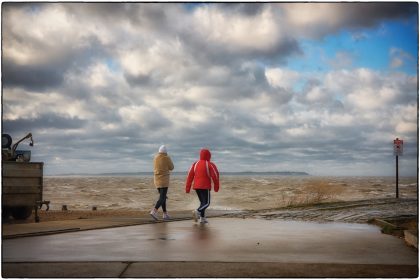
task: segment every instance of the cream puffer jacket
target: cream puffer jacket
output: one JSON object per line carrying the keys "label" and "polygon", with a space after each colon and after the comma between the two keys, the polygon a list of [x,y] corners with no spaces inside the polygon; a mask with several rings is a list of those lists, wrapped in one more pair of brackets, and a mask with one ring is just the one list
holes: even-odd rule
{"label": "cream puffer jacket", "polygon": [[159,153],[155,156],[154,161],[154,183],[157,188],[169,187],[170,171],[174,169],[174,166],[171,159],[167,154],[168,153]]}

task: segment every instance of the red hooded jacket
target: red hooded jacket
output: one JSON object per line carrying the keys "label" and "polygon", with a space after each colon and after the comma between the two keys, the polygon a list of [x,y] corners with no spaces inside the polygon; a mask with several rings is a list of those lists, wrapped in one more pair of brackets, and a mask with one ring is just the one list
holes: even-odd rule
{"label": "red hooded jacket", "polygon": [[214,191],[218,193],[219,187],[219,173],[217,168],[214,163],[210,162],[211,156],[210,150],[205,149],[200,150],[200,160],[195,162],[191,167],[188,174],[186,185],[186,192],[189,193],[192,185],[193,185],[193,189],[207,189],[211,190],[211,180],[214,184]]}

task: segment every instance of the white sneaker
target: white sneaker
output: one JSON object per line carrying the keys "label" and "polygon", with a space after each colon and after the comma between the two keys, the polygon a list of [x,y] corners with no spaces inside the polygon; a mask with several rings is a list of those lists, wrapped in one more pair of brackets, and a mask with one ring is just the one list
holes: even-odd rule
{"label": "white sneaker", "polygon": [[193,210],[192,212],[194,221],[197,222],[198,221],[199,213],[197,210]]}
{"label": "white sneaker", "polygon": [[150,216],[151,215],[153,219],[157,221],[158,220],[157,211],[155,211],[154,209],[150,212]]}
{"label": "white sneaker", "polygon": [[163,220],[170,220],[171,218],[165,211],[163,214]]}
{"label": "white sneaker", "polygon": [[205,217],[200,217],[200,223],[203,224],[208,223],[207,218]]}

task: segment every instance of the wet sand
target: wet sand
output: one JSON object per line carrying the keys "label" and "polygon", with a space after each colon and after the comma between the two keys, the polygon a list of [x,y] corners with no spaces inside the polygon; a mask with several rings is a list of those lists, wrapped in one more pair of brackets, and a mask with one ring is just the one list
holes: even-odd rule
{"label": "wet sand", "polygon": [[[146,211],[124,210],[99,210],[95,211],[89,210],[70,210],[66,211],[56,210],[48,210],[50,211],[40,210],[39,213],[40,219],[42,222],[53,221],[59,221],[70,220],[83,219],[104,218],[121,217],[134,218],[138,218],[143,217],[148,214]],[[15,220],[11,218],[7,223],[31,223],[35,220],[33,215],[26,220]]]}
{"label": "wet sand", "polygon": [[[383,198],[381,199],[360,200],[354,201],[328,202],[323,203],[265,209],[233,211],[231,210],[215,210],[211,208],[207,211],[210,216],[215,215],[219,216],[247,218],[256,218],[270,220],[290,220],[301,221],[330,222],[365,223],[374,218],[385,219],[391,217],[396,217],[409,216],[414,219],[417,215],[418,207],[418,199],[408,198],[397,199],[393,198]],[[123,210],[102,210],[92,211],[70,210],[66,211],[48,210],[50,211],[41,210],[39,213],[41,222],[56,221],[103,219],[110,218],[139,219],[150,218],[148,211]],[[3,220],[3,224],[25,224],[34,222],[34,217],[32,216],[26,220]],[[171,217],[191,217],[191,210],[185,210],[183,211],[170,211]],[[159,216],[163,213],[160,211]]]}

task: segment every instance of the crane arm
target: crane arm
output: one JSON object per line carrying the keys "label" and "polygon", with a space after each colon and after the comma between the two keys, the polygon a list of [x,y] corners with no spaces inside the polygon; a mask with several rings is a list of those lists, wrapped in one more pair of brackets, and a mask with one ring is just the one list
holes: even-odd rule
{"label": "crane arm", "polygon": [[15,143],[12,147],[12,154],[13,156],[15,152],[19,143],[26,139],[30,138],[30,146],[33,146],[33,140],[32,135],[33,134],[29,133],[27,135]]}

